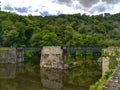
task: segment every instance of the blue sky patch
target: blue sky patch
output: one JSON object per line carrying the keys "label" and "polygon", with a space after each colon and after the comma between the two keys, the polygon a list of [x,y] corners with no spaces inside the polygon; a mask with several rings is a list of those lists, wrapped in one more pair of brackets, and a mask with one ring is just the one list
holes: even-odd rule
{"label": "blue sky patch", "polygon": [[15,7],[14,9],[19,12],[22,13],[27,13],[28,12],[28,8],[24,7]]}

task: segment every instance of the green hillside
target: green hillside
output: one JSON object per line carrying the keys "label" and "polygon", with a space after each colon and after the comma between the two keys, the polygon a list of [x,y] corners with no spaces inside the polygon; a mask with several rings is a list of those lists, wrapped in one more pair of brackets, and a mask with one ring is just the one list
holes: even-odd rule
{"label": "green hillside", "polygon": [[12,46],[16,47],[23,46],[59,46],[57,45],[64,46],[83,46],[85,45],[90,46],[101,45],[116,46],[120,45],[120,14],[111,15],[109,14],[93,16],[82,15],[78,14],[69,15],[49,16],[45,17],[39,16],[30,16],[32,15],[26,16],[22,16],[12,13],[4,12],[0,12],[0,47],[8,47]]}

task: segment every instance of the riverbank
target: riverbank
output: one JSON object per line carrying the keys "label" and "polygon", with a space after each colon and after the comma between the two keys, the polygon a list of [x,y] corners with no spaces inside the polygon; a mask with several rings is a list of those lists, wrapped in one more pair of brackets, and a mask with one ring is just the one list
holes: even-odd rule
{"label": "riverbank", "polygon": [[[118,76],[119,78],[120,65],[120,49],[117,47],[110,47],[105,49],[104,49],[102,53],[104,58],[108,58],[109,65],[108,66],[104,66],[104,67],[108,67],[107,70],[104,71],[106,71],[104,75],[103,73],[103,75],[99,80],[99,81],[95,83],[95,84],[90,86],[90,90],[120,90],[120,88],[118,84],[120,83],[116,81],[120,81],[119,80]],[[104,61],[103,59],[102,62]]]}

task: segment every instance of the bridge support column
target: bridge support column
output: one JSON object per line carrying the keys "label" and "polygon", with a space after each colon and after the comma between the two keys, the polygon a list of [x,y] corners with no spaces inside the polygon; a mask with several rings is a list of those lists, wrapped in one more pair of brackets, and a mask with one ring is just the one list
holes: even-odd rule
{"label": "bridge support column", "polygon": [[102,76],[105,75],[106,71],[110,70],[109,69],[109,57],[102,57]]}
{"label": "bridge support column", "polygon": [[16,62],[24,62],[24,52],[23,48],[17,48],[16,53]]}
{"label": "bridge support column", "polygon": [[0,63],[16,63],[16,48],[4,48],[7,50],[0,50]]}
{"label": "bridge support column", "polygon": [[63,55],[63,51],[61,47],[59,46],[47,46],[43,47],[41,52],[43,52],[41,54],[40,67],[53,68],[59,69],[63,69],[64,67]]}
{"label": "bridge support column", "polygon": [[63,50],[63,55],[62,53],[63,57],[62,55],[63,59],[64,62],[68,59],[69,55],[69,51],[65,50]]}

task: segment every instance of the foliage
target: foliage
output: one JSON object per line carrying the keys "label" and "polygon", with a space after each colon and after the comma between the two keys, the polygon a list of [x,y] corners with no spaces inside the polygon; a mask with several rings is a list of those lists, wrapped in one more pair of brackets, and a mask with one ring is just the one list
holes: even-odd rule
{"label": "foliage", "polygon": [[93,85],[90,86],[90,90],[101,90],[102,89],[102,85],[106,82],[113,72],[115,70],[109,70],[105,73],[104,77],[103,75],[100,80]]}
{"label": "foliage", "polygon": [[73,59],[69,59],[64,62],[64,63],[68,65],[73,65],[74,61]]}
{"label": "foliage", "polygon": [[26,52],[25,50],[24,57],[25,55],[25,60],[28,60],[32,58],[35,59],[35,58],[39,58],[40,57],[39,53],[40,54],[38,51],[28,50]]}
{"label": "foliage", "polygon": [[115,57],[110,57],[109,64],[109,69],[114,69],[118,66],[118,62]]}
{"label": "foliage", "polygon": [[102,57],[110,56],[109,55],[109,53],[103,49],[102,52]]}
{"label": "foliage", "polygon": [[29,62],[25,64],[25,69],[28,73],[29,72],[33,73],[35,68],[35,66],[30,62]]}
{"label": "foliage", "polygon": [[4,49],[4,47],[0,47],[0,50],[8,50],[10,49],[5,47]]}
{"label": "foliage", "polygon": [[85,46],[85,45],[89,46],[93,46],[97,45],[102,46],[102,45],[113,46],[119,46],[120,42],[119,37],[120,39],[120,25],[119,27],[120,22],[119,18],[120,14],[119,13],[114,15],[106,14],[103,16],[104,15],[90,16],[77,14],[69,15],[49,16],[45,17],[39,16],[21,16],[14,13],[0,11],[0,18],[2,22],[0,22],[0,46],[3,47],[8,47],[12,46],[16,47],[25,46]]}

